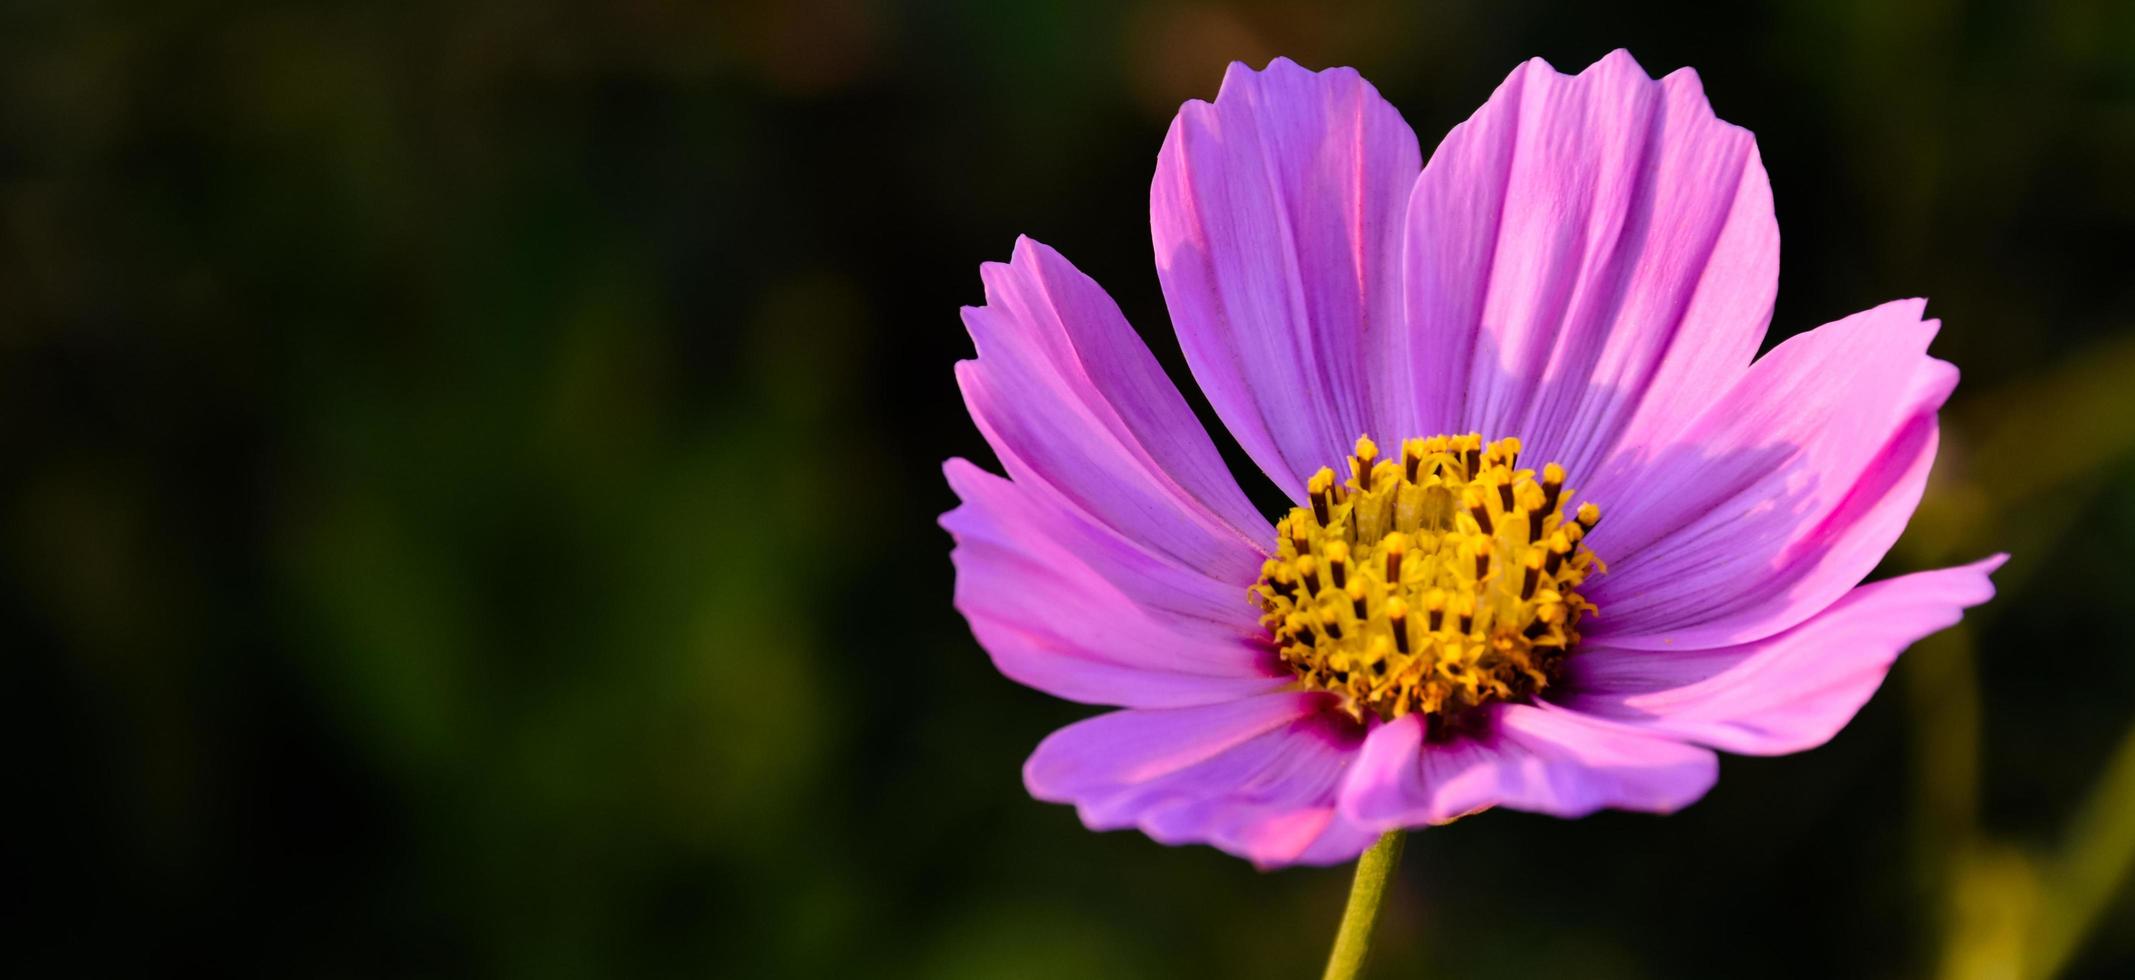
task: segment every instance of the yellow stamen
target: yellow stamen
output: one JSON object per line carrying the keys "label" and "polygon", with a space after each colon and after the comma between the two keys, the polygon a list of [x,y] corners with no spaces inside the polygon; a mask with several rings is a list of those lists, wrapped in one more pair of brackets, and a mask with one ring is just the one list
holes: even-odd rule
{"label": "yellow stamen", "polygon": [[1563,660],[1578,642],[1577,624],[1595,609],[1577,590],[1602,564],[1583,544],[1601,516],[1597,505],[1585,501],[1568,517],[1560,507],[1569,492],[1563,467],[1550,462],[1537,471],[1517,468],[1522,445],[1513,437],[1489,443],[1474,434],[1403,440],[1396,460],[1379,461],[1377,444],[1360,437],[1344,483],[1337,483],[1333,468],[1321,468],[1307,483],[1309,505],[1296,507],[1278,523],[1276,546],[1251,593],[1282,659],[1307,687],[1340,693],[1354,716],[1452,715],[1495,700],[1530,698],[1560,678]]}

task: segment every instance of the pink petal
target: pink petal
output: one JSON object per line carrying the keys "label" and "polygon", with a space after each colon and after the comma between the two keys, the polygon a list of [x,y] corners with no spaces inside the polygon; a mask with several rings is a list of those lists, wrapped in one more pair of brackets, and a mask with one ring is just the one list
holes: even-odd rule
{"label": "pink petal", "polygon": [[1357,821],[1383,824],[1389,827],[1441,823],[1459,815],[1441,813],[1423,780],[1421,764],[1426,729],[1424,716],[1412,714],[1372,727],[1355,761],[1339,799],[1342,812]]}
{"label": "pink petal", "polygon": [[1603,521],[1589,542],[1610,568],[1586,592],[1602,611],[1586,634],[1595,642],[1621,648],[1702,648],[1746,642],[1779,632],[1821,610],[1862,580],[1893,544],[1918,502],[1936,447],[1936,412],[1956,382],[1955,369],[1924,354],[1938,323],[1920,320],[1921,300],[1895,302],[1790,339],[1762,358],[1722,399],[1656,448],[1631,447],[1596,476],[1588,495],[1603,505]]}
{"label": "pink petal", "polygon": [[1362,826],[1380,829],[1441,823],[1494,806],[1577,818],[1603,808],[1671,812],[1699,799],[1717,778],[1717,760],[1711,751],[1548,706],[1508,704],[1491,707],[1487,734],[1426,743],[1420,718],[1410,716],[1378,727],[1369,736],[1342,790],[1341,813]]}
{"label": "pink petal", "polygon": [[1415,136],[1398,114],[1352,69],[1314,73],[1278,58],[1261,72],[1233,63],[1213,104],[1195,101],[1183,105],[1162,148],[1152,189],[1152,230],[1160,279],[1187,361],[1218,414],[1259,466],[1294,499],[1302,499],[1306,475],[1346,458],[1359,434],[1398,439],[1380,420],[1411,415],[1407,372],[1396,368],[1429,351],[1411,352],[1401,317],[1398,261],[1400,216],[1421,160]]}
{"label": "pink petal", "polygon": [[1999,555],[1970,565],[1904,576],[1855,588],[1823,612],[1780,634],[1743,645],[1707,650],[1636,650],[1587,647],[1569,660],[1569,687],[1578,692],[1563,702],[1568,708],[1617,720],[1650,732],[1744,754],[1785,754],[1819,746],[1838,732],[1878,688],[1894,660],[1915,641],[1958,622],[1963,609],[1985,602],[1995,593],[1988,576],[2007,558]]}
{"label": "pink petal", "polygon": [[[957,539],[955,603],[1002,673],[1019,682],[1070,700],[1117,705],[1153,707],[1220,702],[1272,690],[1290,681],[1266,647],[1241,590],[1153,558],[1115,534],[1081,517],[1051,496],[986,473],[959,459],[946,466],[950,482],[965,502],[941,520]],[[1226,622],[1183,613],[1214,602],[1209,588],[1228,590],[1234,613]],[[1122,590],[1122,582],[1134,584],[1136,595]]]}
{"label": "pink petal", "polygon": [[1406,309],[1414,338],[1418,415],[1405,429],[1414,434],[1479,431],[1490,437],[1519,435],[1535,460],[1558,460],[1579,480],[1619,442],[1702,407],[1744,371],[1762,340],[1776,290],[1779,239],[1769,186],[1752,134],[1714,118],[1695,73],[1685,69],[1656,82],[1620,50],[1572,78],[1535,59],[1515,71],[1472,118],[1453,130],[1425,166],[1409,204],[1405,256]]}
{"label": "pink petal", "polygon": [[1334,710],[1335,698],[1323,693],[1291,692],[1265,695],[1229,703],[1179,709],[1119,711],[1080,722],[1049,735],[1025,765],[1025,782],[1034,797],[1075,804],[1085,824],[1096,831],[1138,826],[1155,839],[1166,844],[1207,843],[1266,867],[1300,863],[1327,864],[1354,859],[1377,835],[1344,819],[1335,811],[1335,791],[1361,739],[1361,729]]}
{"label": "pink petal", "polygon": [[1179,393],[1104,291],[1050,248],[1019,238],[1011,264],[982,266],[988,305],[964,310],[964,319],[978,350],[978,359],[958,363],[957,375],[972,417],[1016,483],[1042,489],[1150,552],[1244,588],[1254,580],[1273,529],[1250,505]]}
{"label": "pink petal", "polygon": [[952,459],[943,468],[950,485],[966,506],[943,517],[943,522],[961,541],[982,538],[1008,550],[1043,548],[1050,555],[1066,555],[1062,565],[1086,565],[1150,614],[1174,618],[1179,629],[1222,639],[1259,638],[1265,635],[1257,620],[1259,611],[1247,595],[1245,584],[1213,577],[1207,571],[1152,552],[1041,489],[1021,485],[988,473],[966,460]]}

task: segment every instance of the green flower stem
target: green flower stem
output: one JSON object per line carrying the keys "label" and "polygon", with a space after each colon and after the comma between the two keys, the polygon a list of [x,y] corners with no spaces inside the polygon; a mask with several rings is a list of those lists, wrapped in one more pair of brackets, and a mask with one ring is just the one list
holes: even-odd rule
{"label": "green flower stem", "polygon": [[1360,975],[1370,944],[1370,936],[1384,900],[1389,882],[1400,858],[1404,839],[1402,830],[1397,829],[1387,833],[1359,858],[1353,884],[1324,975],[1324,980],[1353,980]]}

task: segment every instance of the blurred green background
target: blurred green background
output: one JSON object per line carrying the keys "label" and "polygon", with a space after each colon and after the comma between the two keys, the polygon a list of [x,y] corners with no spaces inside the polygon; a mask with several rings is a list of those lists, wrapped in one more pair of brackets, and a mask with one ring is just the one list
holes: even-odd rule
{"label": "blurred green background", "polygon": [[2135,845],[2135,662],[2125,561],[2135,545],[2135,4],[2091,2],[1681,4],[1635,12],[1521,2],[1363,5],[815,0],[741,8],[665,3],[138,3],[0,2],[0,614],[8,625],[5,971],[12,974],[1037,977],[1316,976],[1348,882],[1343,868],[1263,874],[1216,852],[1083,831],[1069,809],[1028,799],[1018,766],[1046,731],[1086,713],[997,676],[951,607],[943,457],[991,458],[964,416],[949,368],[970,350],[955,311],[980,297],[977,268],[1029,232],[1105,283],[1182,380],[1150,259],[1146,188],[1168,117],[1182,99],[1211,96],[1229,59],[1356,65],[1402,109],[1428,149],[1529,55],[1571,70],[1624,45],[1653,73],[1694,65],[1721,115],[1759,133],[1787,246],[1773,339],[1896,297],[1925,294],[1946,325],[1935,351],[1963,367],[1930,497],[1886,572],[2012,550],[1997,602],[1912,653],[1854,725],[1827,747],[1790,759],[1730,759],[1708,799],[1670,819],[1610,814],[1575,823],[1499,813],[1414,836],[1383,930],[1375,976],[2127,976],[2135,972],[2135,903],[2122,885]]}

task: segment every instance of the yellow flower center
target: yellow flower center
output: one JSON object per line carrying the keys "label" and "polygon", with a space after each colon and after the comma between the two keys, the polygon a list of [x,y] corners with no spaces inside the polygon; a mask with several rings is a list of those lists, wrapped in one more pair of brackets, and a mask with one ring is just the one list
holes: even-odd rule
{"label": "yellow flower center", "polygon": [[1489,701],[1532,697],[1559,679],[1563,659],[1578,641],[1577,623],[1595,610],[1575,589],[1602,565],[1582,544],[1601,516],[1596,505],[1586,502],[1569,518],[1562,512],[1565,472],[1554,462],[1536,471],[1518,468],[1519,439],[1510,437],[1486,444],[1478,434],[1406,440],[1399,461],[1378,459],[1378,447],[1367,437],[1358,439],[1347,482],[1323,467],[1307,482],[1311,505],[1296,507],[1279,522],[1275,553],[1250,591],[1283,660],[1307,688],[1338,692],[1359,721],[1368,710],[1386,719],[1424,712],[1436,728]]}

